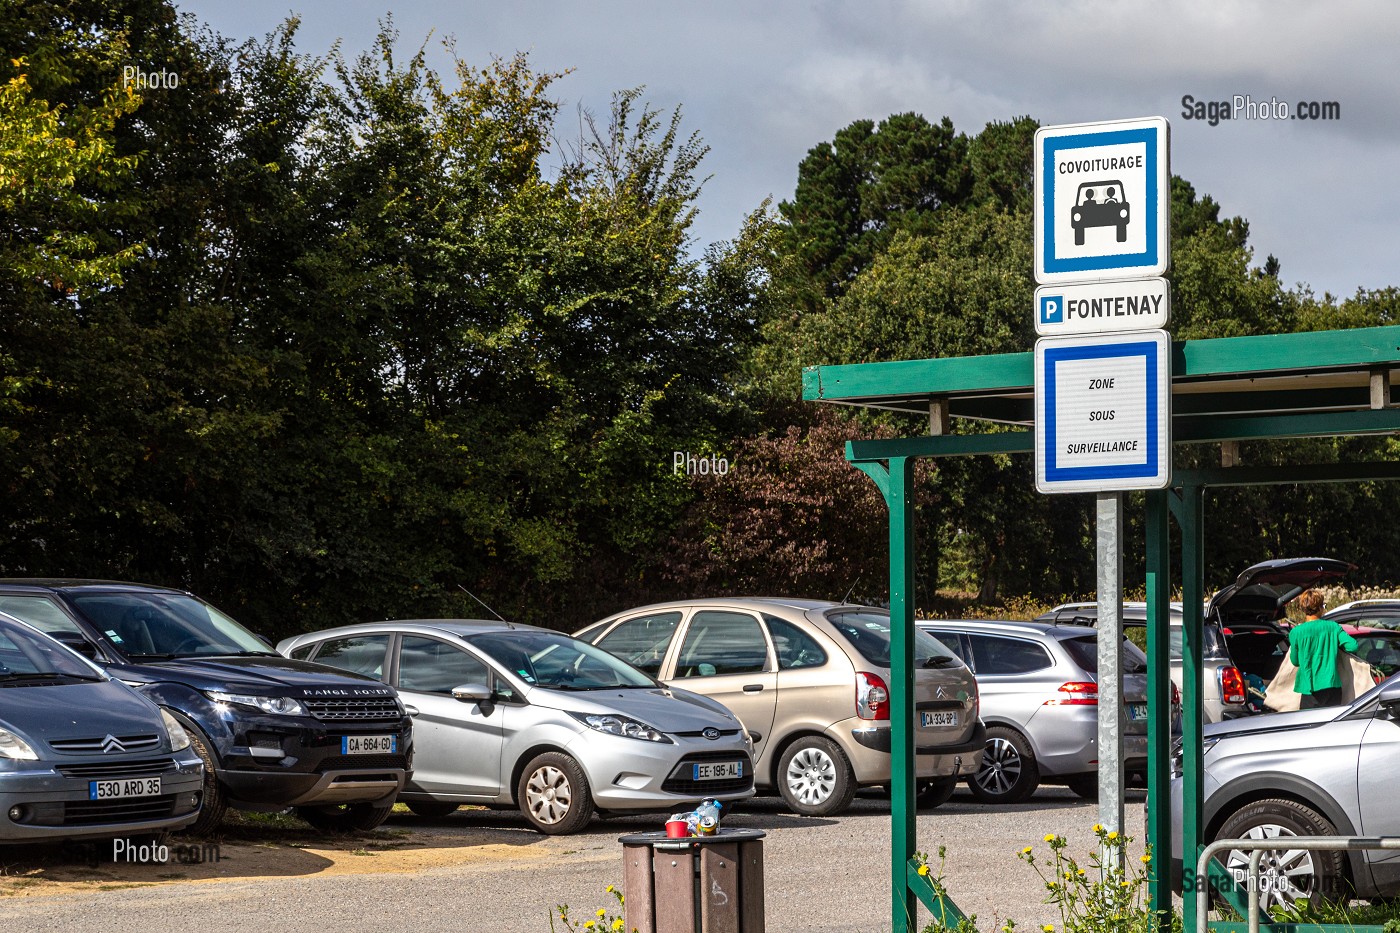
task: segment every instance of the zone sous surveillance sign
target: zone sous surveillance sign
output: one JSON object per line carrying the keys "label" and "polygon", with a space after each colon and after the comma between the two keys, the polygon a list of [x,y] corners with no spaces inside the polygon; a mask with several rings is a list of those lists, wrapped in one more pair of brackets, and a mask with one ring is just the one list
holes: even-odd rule
{"label": "zone sous surveillance sign", "polygon": [[1163,488],[1170,483],[1170,339],[1164,330],[1137,333],[1041,338],[1035,344],[1035,481],[1041,493],[1101,492]]}
{"label": "zone sous surveillance sign", "polygon": [[1163,117],[1044,127],[1035,133],[1035,184],[1034,213],[1036,282],[1046,285],[1162,276],[1170,260],[1170,204],[1169,124]]}

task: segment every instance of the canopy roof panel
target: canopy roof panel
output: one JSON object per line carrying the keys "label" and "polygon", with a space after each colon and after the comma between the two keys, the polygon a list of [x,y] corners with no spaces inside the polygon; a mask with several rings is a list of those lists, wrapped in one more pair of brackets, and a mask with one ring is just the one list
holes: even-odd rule
{"label": "canopy roof panel", "polygon": [[[1400,326],[1175,342],[1172,349],[1173,438],[1177,443],[1267,437],[1336,435],[1400,431],[1400,414],[1393,408],[1400,377]],[[1027,428],[1033,426],[1034,354],[1028,352],[985,356],[807,367],[802,376],[805,400],[927,415],[934,401],[947,401],[950,417],[987,421]]]}

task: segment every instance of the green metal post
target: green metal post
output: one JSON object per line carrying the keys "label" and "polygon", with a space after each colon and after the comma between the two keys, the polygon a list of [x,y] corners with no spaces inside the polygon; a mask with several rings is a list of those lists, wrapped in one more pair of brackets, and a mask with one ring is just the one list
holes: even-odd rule
{"label": "green metal post", "polygon": [[[1203,847],[1203,711],[1202,707],[1203,615],[1203,487],[1193,485],[1182,488],[1180,508],[1183,610],[1182,631],[1183,773],[1182,854],[1184,872],[1192,872]],[[1196,930],[1196,898],[1188,896],[1183,901],[1184,930]],[[1207,882],[1203,879],[1193,879],[1197,884]]]}
{"label": "green metal post", "polygon": [[913,457],[890,457],[887,469],[884,463],[853,461],[852,465],[869,475],[883,494],[889,511],[891,651],[890,671],[891,759],[891,848],[890,871],[892,906],[891,922],[893,933],[912,933],[917,927],[917,895],[909,880],[910,862],[917,850],[913,711],[914,558],[916,553],[912,517]]}
{"label": "green metal post", "polygon": [[1170,541],[1169,490],[1147,492],[1146,539],[1146,572],[1148,683],[1148,816],[1147,835],[1153,856],[1149,884],[1150,903],[1158,918],[1158,929],[1164,933],[1170,932],[1173,906],[1170,873],[1172,861],[1170,795],[1170,695],[1171,691],[1170,668],[1169,545]]}
{"label": "green metal post", "polygon": [[897,933],[917,929],[917,899],[907,883],[908,860],[915,854],[917,843],[913,714],[913,687],[914,571],[915,549],[912,500],[914,458],[896,457],[889,460],[890,562],[891,672],[891,821],[891,844],[892,928]]}

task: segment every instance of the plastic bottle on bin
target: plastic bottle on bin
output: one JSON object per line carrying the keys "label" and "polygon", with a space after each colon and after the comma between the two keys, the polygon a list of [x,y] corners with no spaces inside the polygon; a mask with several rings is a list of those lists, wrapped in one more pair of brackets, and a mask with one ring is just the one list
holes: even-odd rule
{"label": "plastic bottle on bin", "polygon": [[696,825],[696,834],[701,835],[712,835],[716,833],[719,827],[721,803],[712,799],[705,799],[696,809],[695,814],[697,818]]}

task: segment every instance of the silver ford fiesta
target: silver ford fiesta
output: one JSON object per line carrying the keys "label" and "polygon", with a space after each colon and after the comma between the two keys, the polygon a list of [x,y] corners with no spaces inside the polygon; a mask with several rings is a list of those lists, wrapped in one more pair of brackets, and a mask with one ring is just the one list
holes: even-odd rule
{"label": "silver ford fiesta", "polygon": [[582,830],[596,810],[672,812],[709,797],[728,802],[754,793],[752,745],[740,721],[720,703],[689,691],[667,687],[607,652],[564,634],[531,626],[480,620],[409,620],[356,625],[296,636],[277,645],[282,654],[372,676],[396,687],[413,718],[415,755],[412,776],[400,798],[418,815],[442,816],[465,804],[518,808],[541,833],[562,834]]}

